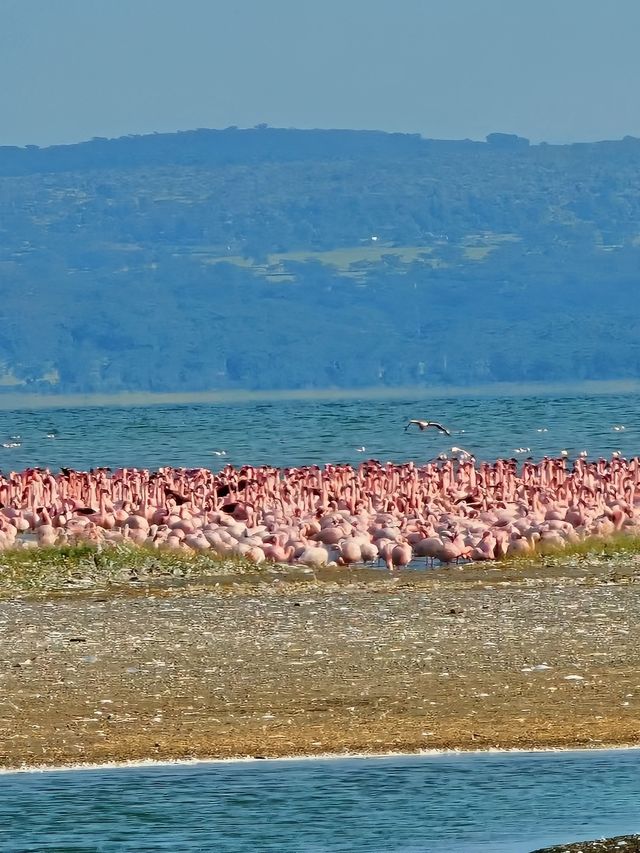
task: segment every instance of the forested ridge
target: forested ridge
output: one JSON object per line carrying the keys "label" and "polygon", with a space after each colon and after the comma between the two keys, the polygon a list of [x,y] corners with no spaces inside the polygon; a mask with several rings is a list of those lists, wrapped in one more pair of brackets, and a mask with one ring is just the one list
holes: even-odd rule
{"label": "forested ridge", "polygon": [[569,145],[533,145],[512,135],[493,134],[484,142],[427,140],[415,135],[357,131],[286,130],[260,127],[249,130],[204,130],[104,140],[46,148],[0,148],[0,390],[44,393],[356,387],[633,378],[640,376],[640,139]]}

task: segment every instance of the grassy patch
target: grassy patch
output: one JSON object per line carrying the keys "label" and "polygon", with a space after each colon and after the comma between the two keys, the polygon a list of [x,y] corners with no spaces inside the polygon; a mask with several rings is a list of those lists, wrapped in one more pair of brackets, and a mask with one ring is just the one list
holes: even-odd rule
{"label": "grassy patch", "polygon": [[471,235],[463,239],[460,244],[465,258],[474,261],[483,261],[504,242],[517,242],[520,238],[513,234],[490,233],[481,235]]}
{"label": "grassy patch", "polygon": [[7,551],[0,553],[0,597],[7,598],[17,595],[88,589],[129,584],[160,582],[173,579],[241,575],[260,571],[259,567],[249,561],[231,557],[222,558],[212,554],[194,554],[163,552],[143,548],[120,545],[100,550],[87,544],[72,547],[25,549]]}
{"label": "grassy patch", "polygon": [[323,252],[294,252],[270,255],[269,260],[270,265],[292,261],[303,262],[312,260],[336,267],[342,271],[348,271],[352,264],[361,263],[378,263],[382,261],[384,256],[393,256],[403,263],[409,263],[419,260],[423,260],[433,252],[433,248],[426,246],[398,247],[390,247],[376,244],[357,247],[341,248]]}
{"label": "grassy patch", "polygon": [[511,565],[534,564],[542,561],[558,565],[569,560],[587,560],[591,562],[605,563],[631,556],[640,556],[640,537],[623,534],[619,534],[606,539],[592,538],[560,548],[554,548],[550,546],[545,550],[515,559],[510,557],[505,558],[503,563]]}
{"label": "grassy patch", "polygon": [[313,261],[335,267],[342,273],[354,272],[350,269],[354,264],[367,263],[374,264],[382,262],[384,256],[392,256],[403,264],[421,261],[432,263],[429,257],[434,250],[430,246],[390,247],[376,244],[342,248],[320,252],[313,252],[307,250],[269,254],[265,265],[255,264],[250,260],[241,256],[203,257],[203,261],[208,264],[230,263],[241,267],[250,268],[267,276],[274,275],[273,270],[289,262],[303,263]]}
{"label": "grassy patch", "polygon": [[[256,264],[251,260],[238,255],[217,256],[214,249],[206,250],[204,248],[191,252],[207,264],[230,263],[240,267],[249,268],[267,277],[288,279],[286,272],[286,262],[304,263],[314,261],[336,268],[342,275],[359,276],[366,274],[366,268],[358,269],[358,265],[375,264],[383,263],[385,256],[391,256],[402,265],[420,262],[432,267],[448,266],[438,255],[438,245],[389,246],[379,242],[367,243],[357,246],[345,247],[324,251],[315,251],[303,250],[268,254],[266,264]],[[459,244],[464,258],[471,261],[482,261],[503,243],[519,240],[515,235],[492,233],[479,235],[470,235],[462,239]]]}
{"label": "grassy patch", "polygon": [[484,260],[493,250],[496,246],[469,246],[464,248],[464,256],[469,260],[480,261]]}
{"label": "grassy patch", "polygon": [[[0,553],[0,598],[7,599],[14,597],[123,587],[175,585],[201,578],[227,584],[237,582],[269,582],[276,576],[290,580],[326,579],[334,581],[351,577],[349,570],[329,569],[315,573],[303,567],[264,563],[260,566],[238,557],[220,557],[210,552],[199,554],[159,551],[138,547],[119,545],[101,549],[88,545],[11,550]],[[632,568],[637,564],[640,572],[640,537],[621,534],[606,540],[593,538],[562,549],[552,549],[518,558],[507,558],[498,562],[467,564],[488,573],[493,569],[522,571],[538,567],[554,568],[587,566],[598,573],[624,566]],[[353,567],[356,573],[372,571],[372,567]],[[387,576],[383,569],[374,573],[380,579]]]}

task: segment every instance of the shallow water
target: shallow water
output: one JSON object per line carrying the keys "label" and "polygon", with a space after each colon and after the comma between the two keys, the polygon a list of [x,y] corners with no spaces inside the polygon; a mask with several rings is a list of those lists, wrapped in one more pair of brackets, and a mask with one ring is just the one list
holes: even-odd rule
{"label": "shallow water", "polygon": [[0,846],[3,851],[207,851],[242,853],[246,851],[384,853],[522,853],[545,845],[638,831],[640,824],[640,751],[604,751],[596,752],[488,754],[293,761],[262,761],[117,769],[8,774],[0,776]]}
{"label": "shallow water", "polygon": [[[556,455],[564,448],[573,456],[586,449],[592,457],[619,451],[628,456],[640,452],[640,394],[614,394],[598,396],[562,396],[488,397],[370,400],[309,400],[215,404],[21,410],[0,412],[0,469],[7,471],[30,466],[73,467],[85,470],[93,466],[158,468],[164,466],[221,468],[225,463],[287,466],[333,462],[359,463],[364,458],[424,462],[456,446],[470,450],[479,459]],[[406,433],[403,428],[409,418],[439,420],[451,429],[451,439],[431,429],[421,434],[414,426]]]}

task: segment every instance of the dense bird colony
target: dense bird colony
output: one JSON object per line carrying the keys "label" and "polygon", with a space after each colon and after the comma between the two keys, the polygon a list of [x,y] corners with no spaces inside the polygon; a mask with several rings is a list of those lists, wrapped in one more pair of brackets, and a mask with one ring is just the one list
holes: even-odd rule
{"label": "dense bird colony", "polygon": [[311,566],[360,564],[382,560],[390,570],[421,560],[443,563],[490,560],[555,552],[588,540],[601,540],[618,535],[640,535],[640,459],[615,456],[608,460],[546,458],[539,462],[508,460],[477,464],[473,458],[430,462],[424,466],[366,461],[357,466],[333,465],[281,469],[269,467],[225,467],[218,474],[206,469],[116,470],[98,468],[89,472],[30,469],[0,479],[0,549],[90,543],[98,547],[126,543],[168,551],[242,557],[257,564],[269,561]]}

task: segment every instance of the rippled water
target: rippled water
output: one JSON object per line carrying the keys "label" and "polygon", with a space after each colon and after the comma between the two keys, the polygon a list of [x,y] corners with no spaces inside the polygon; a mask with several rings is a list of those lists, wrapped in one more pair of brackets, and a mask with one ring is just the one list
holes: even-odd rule
{"label": "rippled water", "polygon": [[[478,459],[555,455],[565,448],[573,456],[586,449],[592,457],[620,450],[625,456],[640,453],[640,395],[636,394],[592,396],[482,397],[429,399],[286,401],[225,404],[22,410],[0,412],[0,469],[6,470],[32,466],[68,466],[83,469],[100,465],[156,468],[163,465],[219,468],[226,464],[271,464],[283,466],[341,461],[356,463],[366,457],[397,461],[425,461],[457,445],[475,453]],[[440,420],[452,430],[451,439],[433,430],[421,433],[413,426],[407,433],[402,429],[409,418]]]}
{"label": "rippled water", "polygon": [[493,754],[208,764],[85,771],[7,774],[0,777],[0,846],[3,851],[189,851],[315,853],[323,851],[361,853],[526,853],[540,846],[638,831],[640,824],[640,751],[575,753]]}

